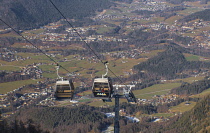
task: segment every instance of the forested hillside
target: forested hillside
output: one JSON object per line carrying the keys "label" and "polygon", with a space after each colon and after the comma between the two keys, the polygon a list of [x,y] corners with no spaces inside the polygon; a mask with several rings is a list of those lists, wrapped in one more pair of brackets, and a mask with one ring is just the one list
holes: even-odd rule
{"label": "forested hillside", "polygon": [[138,71],[139,72],[143,70],[149,73],[153,73],[161,77],[168,78],[166,79],[179,78],[187,77],[187,74],[179,74],[177,73],[182,73],[183,71],[190,70],[198,70],[198,71],[202,68],[210,68],[210,63],[203,62],[197,61],[187,61],[182,52],[176,48],[172,47],[170,48],[169,48],[165,51],[152,58],[148,59],[147,61],[134,66],[134,69]]}
{"label": "forested hillside", "polygon": [[[23,132],[30,133],[33,131],[34,133],[51,132],[61,132],[63,133],[71,131],[73,133],[85,133],[93,131],[98,133],[102,129],[108,125],[113,123],[113,120],[105,117],[102,113],[98,112],[96,108],[83,105],[85,106],[80,106],[76,108],[54,107],[33,107],[29,109],[20,111],[17,116],[12,117],[12,119],[17,118],[22,121],[14,121],[10,124],[4,121],[4,123],[0,122],[0,132],[3,131],[3,133],[19,132]],[[120,133],[134,133],[139,132],[146,133],[155,132],[168,133],[187,132],[185,133],[192,132],[199,132],[206,133],[210,131],[210,95],[202,99],[198,102],[193,109],[180,115],[175,116],[170,118],[164,122],[160,122],[154,123],[152,119],[142,116],[141,123],[133,123],[128,121],[124,118],[120,118]],[[134,107],[135,106],[130,105],[127,110],[141,112],[141,111]],[[148,106],[151,110],[155,111],[152,106]],[[125,104],[121,105],[125,107]]]}
{"label": "forested hillside", "polygon": [[198,94],[205,90],[210,88],[210,81],[208,77],[206,79],[195,82],[194,82],[191,84],[187,83],[183,83],[180,87],[173,89],[171,92],[175,94],[182,95],[189,95]]}
{"label": "forested hillside", "polygon": [[167,125],[165,129],[163,130],[170,132],[196,132],[206,133],[210,132],[210,96],[209,96],[205,98],[198,103],[197,104],[191,111],[185,113],[170,125]]}
{"label": "forested hillside", "polygon": [[169,2],[173,4],[180,4],[186,1],[191,1],[192,2],[196,1],[200,1],[202,5],[203,4],[204,4],[208,2],[210,0],[167,0],[167,2]]}
{"label": "forested hillside", "polygon": [[135,133],[139,132],[144,133],[192,133],[198,133],[198,132],[202,133],[206,133],[210,132],[210,96],[208,96],[197,103],[195,107],[191,110],[181,115],[180,115],[170,118],[170,120],[163,122],[151,122],[151,120],[144,120],[143,118],[141,124],[137,123],[138,124],[128,124],[121,127],[121,132],[124,133]]}
{"label": "forested hillside", "polygon": [[[102,113],[98,111],[93,107],[87,106],[83,105],[85,106],[71,107],[33,107],[22,110],[18,113],[18,115],[13,117],[10,124],[8,120],[8,129],[5,129],[5,124],[2,128],[4,129],[4,133],[7,132],[9,133],[14,130],[15,124],[20,132],[23,132],[25,130],[29,130],[28,124],[34,125],[32,126],[35,128],[30,130],[34,132],[38,131],[55,132],[69,133],[70,130],[73,133],[86,133],[91,131],[92,130],[96,132],[99,132],[103,127],[112,123],[112,120],[107,119],[105,115]],[[14,122],[13,118],[20,120],[15,123]],[[23,128],[23,124],[26,127],[28,128]]]}
{"label": "forested hillside", "polygon": [[[114,106],[107,108],[102,108],[98,107],[98,108],[85,105],[80,105],[73,107],[41,107],[33,106],[22,109],[16,114],[12,117],[0,123],[0,129],[5,133],[9,133],[15,130],[18,132],[26,132],[30,133],[30,131],[37,132],[37,133],[44,132],[60,132],[65,133],[70,131],[73,133],[86,133],[92,131],[99,132],[108,125],[113,124],[113,118],[107,118],[102,112],[106,113],[114,111]],[[125,109],[128,114],[134,114],[138,113],[151,115],[158,112],[159,113],[168,112],[169,107],[177,105],[184,101],[184,99],[178,99],[171,103],[166,104],[157,106],[150,105],[135,105],[127,103],[122,103],[119,107]],[[133,122],[129,121],[123,116],[120,119],[120,125],[123,131],[125,127],[133,126],[137,126]],[[152,121],[148,117],[142,118],[142,127],[144,124],[148,124],[147,122]],[[124,130],[128,133],[128,128]],[[134,132],[136,131],[131,128]]]}
{"label": "forested hillside", "polygon": [[187,16],[182,19],[178,20],[181,22],[187,22],[197,19],[201,19],[205,21],[210,21],[210,15],[209,17],[210,11],[210,9],[207,9],[202,11],[196,12]]}
{"label": "forested hillside", "polygon": [[[36,28],[42,25],[44,25],[48,23],[58,21],[59,19],[63,19],[61,15],[58,12],[48,0],[45,1],[41,0],[15,0],[17,1],[9,0],[2,0],[1,2],[0,9],[0,13],[1,19],[2,19],[11,25],[21,29],[27,29]],[[54,3],[65,16],[69,19],[74,19],[83,18],[92,15],[97,11],[101,11],[105,8],[111,7],[111,3],[107,0],[76,0],[52,0]],[[1,28],[5,24],[1,23],[0,23]]]}

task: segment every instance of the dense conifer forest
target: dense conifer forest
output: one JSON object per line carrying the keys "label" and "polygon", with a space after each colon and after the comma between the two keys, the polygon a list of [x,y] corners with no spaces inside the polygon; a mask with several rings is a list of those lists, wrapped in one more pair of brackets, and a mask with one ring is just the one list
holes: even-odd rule
{"label": "dense conifer forest", "polygon": [[[86,133],[92,131],[100,133],[99,132],[108,125],[113,123],[113,118],[108,118],[103,114],[97,111],[110,111],[114,108],[107,109],[97,108],[83,105],[76,108],[70,107],[71,108],[57,107],[33,107],[24,111],[24,110],[13,117],[11,122],[5,120],[0,122],[1,133],[18,133],[22,132],[31,133],[31,132],[38,133],[59,132],[63,132],[63,133],[71,131],[73,133]],[[159,123],[150,122],[153,120],[147,117],[142,117],[140,123],[133,123],[128,121],[122,117],[120,119],[120,131],[123,133],[133,133],[140,132],[144,133],[153,132],[169,133],[182,132],[201,132],[206,133],[210,131],[210,95],[199,101],[193,109],[189,111],[170,118],[170,122],[169,120]],[[149,106],[141,108],[136,108],[137,106],[122,104],[122,107],[126,107],[126,110],[140,112],[146,109],[146,110],[155,111],[155,107]],[[160,110],[164,108],[163,106],[160,106]],[[15,120],[17,117],[19,121]]]}
{"label": "dense conifer forest", "polygon": [[133,124],[129,124],[122,126],[121,131],[123,133],[135,133],[139,132],[146,133],[157,133],[155,132],[162,133],[180,133],[199,132],[206,133],[210,132],[210,96],[207,96],[207,97],[199,101],[193,109],[181,115],[176,116],[172,118],[170,118],[170,121],[163,122],[159,123],[151,123],[151,120],[147,119],[142,119],[142,121],[140,125],[139,123]]}
{"label": "dense conifer forest", "polygon": [[175,94],[182,95],[191,95],[198,94],[204,91],[205,90],[210,88],[210,82],[209,77],[207,77],[203,80],[201,80],[196,82],[190,83],[192,84],[184,82],[181,86],[172,90],[171,92]]}
{"label": "dense conifer forest", "polygon": [[[9,133],[12,130],[16,130],[20,133],[20,130],[30,130],[30,126],[27,124],[31,124],[35,127],[34,132],[38,131],[51,132],[67,132],[71,131],[73,133],[73,132],[77,132],[86,133],[92,130],[96,132],[100,132],[99,128],[100,129],[101,129],[108,124],[112,124],[112,120],[107,119],[104,114],[96,110],[92,107],[88,106],[81,106],[77,107],[34,107],[26,108],[25,110],[21,110],[18,114],[11,118],[11,120],[2,122],[3,127],[0,127],[4,130],[1,130]],[[9,129],[5,129],[8,125]],[[18,121],[15,120],[18,119]],[[16,123],[13,122],[15,121]],[[17,128],[19,129],[14,129]]]}
{"label": "dense conifer forest", "polygon": [[187,61],[182,52],[176,48],[172,47],[170,47],[165,51],[152,58],[148,59],[147,61],[134,66],[134,69],[138,71],[139,72],[143,70],[148,72],[149,73],[153,73],[160,77],[168,79],[181,78],[187,77],[187,74],[179,74],[182,73],[184,71],[189,70],[193,71],[194,70],[200,71],[202,67],[203,68],[209,69],[210,67],[210,63],[197,61]]}
{"label": "dense conifer forest", "polygon": [[[0,14],[1,18],[11,25],[12,25],[19,29],[26,29],[37,28],[43,25],[60,20],[62,17],[49,1],[37,0],[36,1],[30,0],[18,0],[14,2],[15,1],[9,0],[3,0],[1,1],[0,10]],[[107,8],[111,6],[112,5],[110,1],[106,0],[75,0],[54,0],[55,5],[56,5],[65,16],[70,19],[79,19],[84,18],[88,16],[94,15],[96,11],[101,11],[105,8]],[[0,26],[4,26],[1,22]]]}
{"label": "dense conifer forest", "polygon": [[189,15],[184,18],[179,20],[181,22],[187,22],[197,19],[202,19],[204,21],[210,21],[210,19],[209,15],[206,15],[210,13],[210,9],[207,9],[202,11],[196,12],[194,13]]}

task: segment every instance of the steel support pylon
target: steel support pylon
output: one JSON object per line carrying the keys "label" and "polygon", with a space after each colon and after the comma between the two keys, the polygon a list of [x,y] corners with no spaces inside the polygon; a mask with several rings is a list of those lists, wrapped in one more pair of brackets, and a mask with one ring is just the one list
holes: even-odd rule
{"label": "steel support pylon", "polygon": [[[132,87],[135,87],[135,85],[126,85],[128,86],[122,85],[114,85],[112,86],[116,87],[116,91],[114,95],[113,94],[113,98],[115,98],[115,111],[114,126],[114,133],[120,133],[119,117],[119,99],[122,98],[127,98],[128,102],[136,102],[136,99],[131,90]],[[118,94],[118,88],[120,87],[130,87],[130,89],[126,91],[125,92],[125,88],[123,92],[124,94],[122,95]]]}
{"label": "steel support pylon", "polygon": [[119,101],[120,95],[117,94],[113,97],[115,97],[115,114],[114,127],[114,133],[119,133],[120,131],[119,118]]}

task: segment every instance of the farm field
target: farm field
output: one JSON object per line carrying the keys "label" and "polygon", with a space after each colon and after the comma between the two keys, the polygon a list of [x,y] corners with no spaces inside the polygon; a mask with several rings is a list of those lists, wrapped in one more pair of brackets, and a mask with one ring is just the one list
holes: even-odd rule
{"label": "farm field", "polygon": [[28,79],[30,80],[26,80],[16,81],[12,82],[0,83],[0,94],[6,94],[6,93],[14,90],[25,85],[34,84],[35,84],[40,80],[36,80]]}
{"label": "farm field", "polygon": [[[56,69],[56,65],[46,57],[43,55],[36,55],[29,53],[18,53],[19,56],[26,57],[30,56],[31,58],[32,59],[27,59],[23,61],[14,61],[12,62],[0,61],[1,67],[0,65],[0,70],[9,72],[12,71],[18,71],[22,70],[22,68],[28,65],[31,65],[35,63],[41,63],[43,64],[37,66],[42,70],[43,74],[42,72],[43,79],[46,78],[54,79],[57,78]],[[90,63],[87,59],[81,60],[76,60],[73,56],[69,56],[67,57],[68,61],[64,62],[60,62],[60,66],[61,65],[71,72],[75,72],[75,73],[78,78],[76,78],[78,82],[82,76],[82,78],[88,78],[91,83],[93,78],[97,76],[100,77],[101,75],[105,73],[105,68],[103,64],[99,62],[100,63]],[[111,58],[107,58],[110,59],[108,67],[118,76],[122,75],[126,77],[126,73],[132,73],[131,69],[140,62],[144,61],[146,60],[142,58],[138,59],[119,59],[115,60]],[[6,93],[15,89],[16,89],[21,86],[33,83],[37,83],[35,81],[31,80],[30,80],[26,82],[19,81],[2,83],[1,86],[1,90],[2,94]],[[62,77],[67,77],[68,72],[60,67],[59,71],[59,75],[64,76]],[[147,53],[147,56],[153,56],[158,53],[156,52],[158,51],[152,51],[151,53]],[[53,59],[58,60],[62,60],[63,58],[64,57],[57,55],[59,56],[53,57]],[[113,77],[115,76],[108,72],[108,76]],[[80,85],[80,83],[76,83],[76,85]],[[92,84],[87,83],[90,85]],[[9,88],[11,89],[6,89]]]}
{"label": "farm field", "polygon": [[200,94],[190,96],[193,98],[202,98],[207,96],[210,95],[210,88],[206,90],[200,93]]}
{"label": "farm field", "polygon": [[185,82],[192,83],[196,81],[204,79],[204,76],[195,76],[197,77],[194,76],[192,77],[181,79],[177,79],[173,81],[180,82]]}
{"label": "farm field", "polygon": [[199,61],[199,59],[202,58],[196,55],[188,54],[184,54],[187,61]]}
{"label": "farm field", "polygon": [[196,105],[196,102],[189,101],[191,102],[184,102],[176,106],[170,108],[170,112],[178,113],[182,113],[190,110]]}
{"label": "farm field", "polygon": [[181,83],[168,83],[164,84],[157,84],[150,87],[145,88],[140,90],[134,90],[133,93],[135,94],[136,98],[145,99],[150,99],[155,95],[161,95],[166,94],[172,89],[177,87],[181,85]]}

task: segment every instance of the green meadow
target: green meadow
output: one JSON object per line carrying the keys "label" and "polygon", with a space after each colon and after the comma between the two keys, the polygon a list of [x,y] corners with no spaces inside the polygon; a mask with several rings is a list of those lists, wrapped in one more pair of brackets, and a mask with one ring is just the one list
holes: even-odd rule
{"label": "green meadow", "polygon": [[21,66],[5,65],[1,66],[0,67],[0,71],[8,71],[6,72],[13,71],[20,71],[21,70]]}
{"label": "green meadow", "polygon": [[155,95],[161,95],[166,94],[172,89],[180,86],[182,84],[180,83],[167,83],[163,84],[157,84],[140,90],[134,90],[133,93],[135,94],[136,98],[145,99],[150,99]]}
{"label": "green meadow", "polygon": [[27,80],[23,80],[10,82],[2,83],[0,83],[0,94],[6,94],[6,93],[14,90],[25,85],[34,84],[36,84],[38,80],[34,80],[31,79]]}
{"label": "green meadow", "polygon": [[181,113],[191,110],[196,104],[196,102],[191,102],[191,100],[188,104],[185,102],[182,103],[176,106],[174,106],[170,108],[170,112],[174,112],[175,114],[175,112],[180,113],[181,111]]}
{"label": "green meadow", "polygon": [[[75,72],[79,78],[80,80],[80,77],[84,78],[88,78],[91,82],[93,78],[97,76],[99,77],[103,74],[105,74],[105,67],[101,62],[95,63],[91,63],[86,59],[82,60],[78,60],[76,59],[72,56],[67,56],[66,58],[70,61],[64,62],[59,62],[59,64],[65,68],[64,70],[61,66],[59,70],[59,75],[63,77],[66,77],[69,72]],[[29,56],[32,58],[22,61],[17,61],[9,62],[1,61],[0,63],[4,65],[0,66],[0,70],[13,71],[17,71],[21,70],[21,68],[34,63],[45,63],[43,64],[38,66],[43,72],[43,74],[42,74],[44,78],[50,78],[52,79],[57,78],[56,70],[56,66],[54,62],[50,60],[45,55],[39,54],[41,55],[36,55],[28,53],[18,53],[20,56],[25,57]],[[130,76],[126,74],[133,72],[131,71],[133,67],[133,66],[138,64],[146,60],[145,58],[133,59],[128,58],[122,59],[114,59],[107,56],[107,58],[109,62],[108,66],[109,68],[112,72],[108,72],[108,76],[112,77],[116,77],[113,73],[117,75],[118,77],[123,76],[123,77]],[[173,88],[173,85],[170,89],[170,87],[165,89],[165,88],[158,87],[157,89],[152,88],[144,88],[146,89],[136,91],[136,94],[140,95],[138,96],[139,98],[150,97],[153,95],[149,90],[153,90],[158,91],[157,94],[163,94],[167,92],[172,88]],[[162,52],[164,50],[155,50],[148,53],[145,53],[141,55],[148,57],[149,58],[155,56],[158,52]],[[60,56],[56,56],[51,58],[55,60],[59,61],[65,57]],[[9,91],[18,88],[16,87],[7,87],[5,88],[10,88]],[[25,83],[26,82],[19,81],[15,81],[18,83],[20,82],[21,85]],[[151,93],[144,96],[142,93]],[[9,83],[3,83],[5,84],[12,85]],[[67,68],[68,72],[65,70]]]}
{"label": "green meadow", "polygon": [[177,14],[178,14],[186,16],[188,15],[202,10],[201,8],[186,8],[186,9],[178,12]]}
{"label": "green meadow", "polygon": [[199,61],[200,59],[200,57],[196,55],[188,54],[184,54],[185,57],[187,61]]}
{"label": "green meadow", "polygon": [[197,98],[202,98],[207,96],[210,95],[210,88],[198,94],[194,95],[193,95],[190,97]]}

